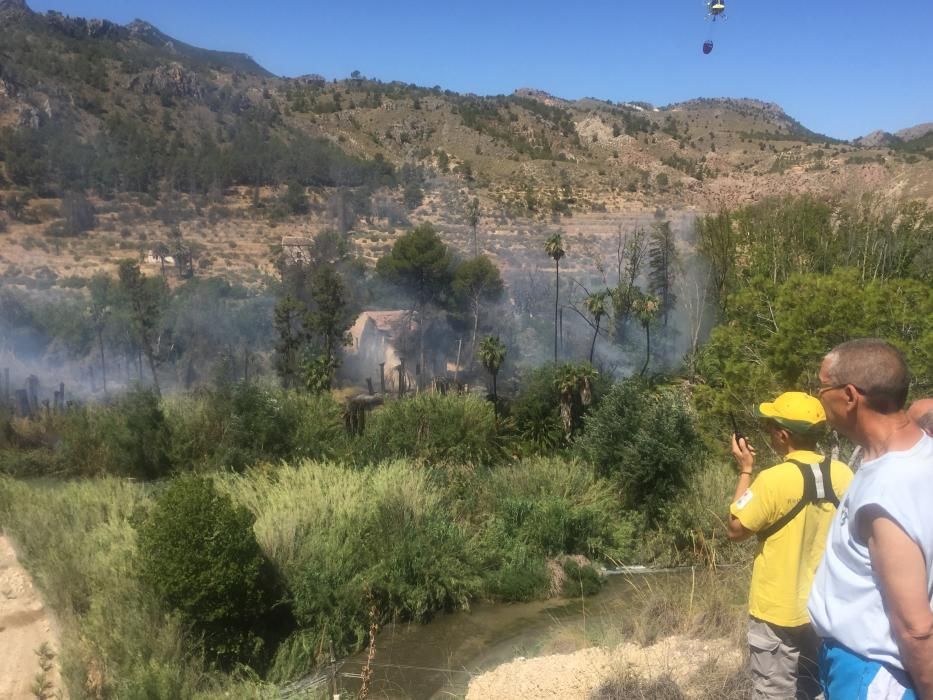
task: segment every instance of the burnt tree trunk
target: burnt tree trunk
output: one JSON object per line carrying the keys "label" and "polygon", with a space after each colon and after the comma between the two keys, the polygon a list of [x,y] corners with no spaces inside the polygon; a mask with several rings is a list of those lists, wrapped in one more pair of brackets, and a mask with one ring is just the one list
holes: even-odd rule
{"label": "burnt tree trunk", "polygon": [[591,349],[589,355],[589,362],[592,366],[593,361],[596,341],[598,336],[601,316],[596,315],[596,323],[595,330],[593,338],[591,345]]}
{"label": "burnt tree trunk", "polygon": [[555,292],[555,308],[554,331],[554,362],[556,363],[558,359],[558,336],[559,292],[559,258],[555,262],[556,279]]}
{"label": "burnt tree trunk", "polygon": [[107,392],[107,386],[105,356],[104,346],[102,334],[102,330],[98,329],[98,334],[99,348],[102,367],[102,380],[103,390],[106,398]]}

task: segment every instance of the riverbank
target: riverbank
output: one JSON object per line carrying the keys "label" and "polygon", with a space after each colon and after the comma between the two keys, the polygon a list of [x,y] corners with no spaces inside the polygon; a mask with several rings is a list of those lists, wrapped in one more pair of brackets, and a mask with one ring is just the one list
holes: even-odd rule
{"label": "riverbank", "polygon": [[18,562],[12,543],[6,537],[0,536],[0,659],[4,660],[0,668],[0,697],[9,700],[35,700],[39,698],[66,697],[61,681],[57,656],[60,646],[57,631],[50,615],[27,573]]}
{"label": "riverbank", "polygon": [[626,642],[613,648],[594,647],[567,654],[556,654],[529,659],[517,658],[477,677],[470,682],[466,700],[522,700],[533,697],[539,700],[640,697],[636,694],[625,693],[625,686],[639,685],[665,683],[672,691],[663,697],[707,698],[713,687],[728,684],[741,669],[743,656],[735,641],[730,639],[695,639],[676,634],[648,647]]}

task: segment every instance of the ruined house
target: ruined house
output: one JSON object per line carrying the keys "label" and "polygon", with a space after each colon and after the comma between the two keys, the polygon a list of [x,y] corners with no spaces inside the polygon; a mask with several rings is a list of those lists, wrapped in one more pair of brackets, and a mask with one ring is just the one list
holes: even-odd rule
{"label": "ruined house", "polygon": [[286,263],[291,264],[310,264],[312,261],[312,253],[315,239],[311,236],[283,236],[281,243],[283,257]]}
{"label": "ruined house", "polygon": [[[396,310],[392,311],[363,311],[350,329],[352,345],[347,349],[345,365],[347,370],[362,382],[366,378],[372,378],[376,390],[380,390],[379,375],[379,365],[384,363],[384,378],[387,391],[397,391],[399,371],[404,359],[400,346],[400,340],[404,334],[417,331],[418,324],[417,315],[407,310]],[[415,387],[414,366],[405,365],[406,386]]]}

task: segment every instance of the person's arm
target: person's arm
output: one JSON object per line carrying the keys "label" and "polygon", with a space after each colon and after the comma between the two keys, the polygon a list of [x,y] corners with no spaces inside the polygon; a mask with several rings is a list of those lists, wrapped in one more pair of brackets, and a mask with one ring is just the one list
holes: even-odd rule
{"label": "person's arm", "polygon": [[[746,493],[751,485],[755,453],[744,437],[737,441],[734,434],[732,440],[732,453],[735,459],[739,474],[733,499],[733,503],[738,502]],[[738,542],[746,539],[753,535],[753,531],[746,528],[734,514],[730,513],[727,528],[727,536],[730,541]]]}
{"label": "person's arm", "polygon": [[872,568],[877,577],[888,617],[901,654],[904,667],[911,677],[916,693],[921,700],[933,700],[933,612],[930,607],[926,563],[921,549],[893,519],[881,507],[869,506],[859,514],[860,528],[866,535]]}

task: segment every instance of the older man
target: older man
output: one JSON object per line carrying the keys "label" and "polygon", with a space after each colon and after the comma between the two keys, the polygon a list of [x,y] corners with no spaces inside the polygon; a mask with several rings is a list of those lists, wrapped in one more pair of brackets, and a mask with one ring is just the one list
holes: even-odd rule
{"label": "older man", "polygon": [[904,411],[909,382],[908,370],[901,352],[883,340],[865,339],[840,344],[825,357],[820,369],[820,398],[830,424],[864,449],[864,460],[838,510],[831,526],[825,556],[816,574],[808,606],[813,626],[823,639],[820,657],[820,672],[827,700],[933,700],[933,614],[930,597],[933,590],[933,442]]}

